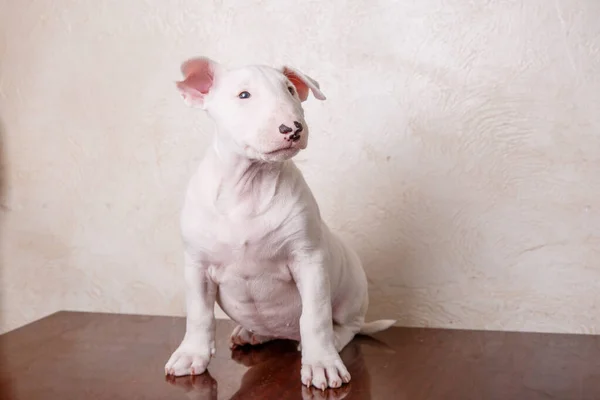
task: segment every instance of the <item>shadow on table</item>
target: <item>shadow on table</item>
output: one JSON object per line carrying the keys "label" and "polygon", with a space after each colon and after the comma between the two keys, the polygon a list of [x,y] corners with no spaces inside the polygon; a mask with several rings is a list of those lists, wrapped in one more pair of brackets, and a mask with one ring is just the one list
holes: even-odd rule
{"label": "shadow on table", "polygon": [[[337,389],[328,389],[324,391],[314,388],[308,388],[300,384],[300,367],[301,357],[295,342],[287,341],[274,341],[260,346],[239,348],[232,351],[232,360],[249,368],[242,378],[239,390],[229,399],[278,399],[327,400],[356,399],[367,400],[371,399],[370,375],[365,363],[361,348],[363,344],[378,346],[386,346],[380,342],[368,337],[357,337],[342,351],[341,356],[349,371],[352,376],[351,382]],[[170,383],[184,390],[190,400],[216,400],[218,396],[218,383],[208,372],[199,376],[191,376],[169,379]]]}

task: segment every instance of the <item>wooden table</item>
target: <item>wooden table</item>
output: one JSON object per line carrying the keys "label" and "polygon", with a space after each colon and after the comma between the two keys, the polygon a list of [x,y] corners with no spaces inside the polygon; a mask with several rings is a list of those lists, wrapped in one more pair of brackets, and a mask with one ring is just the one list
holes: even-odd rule
{"label": "wooden table", "polygon": [[342,388],[323,392],[302,387],[299,379],[300,359],[294,343],[278,341],[253,349],[228,350],[227,341],[233,323],[219,320],[217,327],[217,354],[209,366],[209,373],[201,376],[170,379],[164,377],[164,363],[182,338],[185,322],[183,318],[60,312],[24,327],[0,336],[0,399],[58,399],[62,400],[127,399],[374,399],[446,400],[487,399],[563,399],[567,400],[600,399],[600,340],[592,336],[396,328],[377,334],[375,339],[363,337],[355,339],[341,354],[354,380]]}

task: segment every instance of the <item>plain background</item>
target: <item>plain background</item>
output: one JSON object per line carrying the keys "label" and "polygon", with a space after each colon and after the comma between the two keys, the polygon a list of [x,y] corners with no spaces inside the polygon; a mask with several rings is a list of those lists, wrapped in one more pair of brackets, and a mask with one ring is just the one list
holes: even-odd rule
{"label": "plain background", "polygon": [[183,270],[178,218],[186,183],[211,139],[213,125],[204,113],[185,107],[174,87],[182,60],[204,54],[230,66],[249,64],[292,65],[319,81],[328,100],[322,103],[312,98],[304,105],[311,128],[310,147],[297,158],[329,224],[358,249],[370,279],[371,299],[370,318],[397,318],[400,325],[466,328],[599,333],[600,321],[600,2],[596,0],[403,0],[295,1],[101,0],[0,0],[0,103],[2,175],[1,333],[60,309],[179,315],[184,315]]}

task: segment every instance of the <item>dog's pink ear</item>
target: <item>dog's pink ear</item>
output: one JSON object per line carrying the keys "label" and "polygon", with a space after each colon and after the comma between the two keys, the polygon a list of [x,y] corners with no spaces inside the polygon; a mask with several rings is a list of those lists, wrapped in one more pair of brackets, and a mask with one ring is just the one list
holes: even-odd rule
{"label": "dog's pink ear", "polygon": [[183,81],[176,82],[177,87],[181,94],[186,104],[190,106],[204,108],[206,96],[210,93],[220,69],[219,64],[206,57],[200,57],[185,61],[181,66],[181,71],[184,77]]}
{"label": "dog's pink ear", "polygon": [[299,96],[301,101],[304,102],[308,97],[309,89],[317,99],[322,100],[326,99],[325,95],[321,92],[319,84],[317,81],[299,71],[298,70],[288,66],[284,66],[282,69],[283,74],[286,76],[295,87]]}

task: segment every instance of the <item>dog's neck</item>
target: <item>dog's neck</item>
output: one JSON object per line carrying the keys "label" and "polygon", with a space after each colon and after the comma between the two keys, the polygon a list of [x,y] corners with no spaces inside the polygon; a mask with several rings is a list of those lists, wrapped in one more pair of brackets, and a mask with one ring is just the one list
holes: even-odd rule
{"label": "dog's neck", "polygon": [[255,212],[258,212],[273,201],[276,196],[281,177],[281,172],[288,161],[280,162],[269,162],[250,159],[232,150],[219,137],[215,137],[212,148],[213,158],[218,176],[218,188],[216,193],[215,202],[221,209],[226,209],[243,204],[251,205]]}

